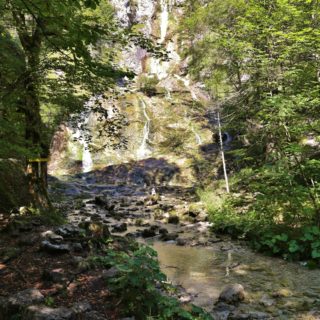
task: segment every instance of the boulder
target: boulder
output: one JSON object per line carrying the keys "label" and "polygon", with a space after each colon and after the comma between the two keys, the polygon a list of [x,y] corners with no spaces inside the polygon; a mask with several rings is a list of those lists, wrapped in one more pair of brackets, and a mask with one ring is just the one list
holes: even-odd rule
{"label": "boulder", "polygon": [[65,238],[71,237],[75,237],[81,235],[85,231],[77,226],[71,224],[67,224],[67,225],[62,226],[58,228],[55,232],[57,234]]}
{"label": "boulder", "polygon": [[14,306],[23,307],[36,303],[41,303],[44,299],[44,297],[39,290],[32,288],[28,289],[26,289],[17,293],[14,295],[10,297],[8,301],[10,306]]}
{"label": "boulder", "polygon": [[48,270],[44,270],[42,275],[42,279],[46,281],[50,281],[56,283],[62,282],[66,280],[65,273],[64,275],[64,270],[60,268],[61,269]]}
{"label": "boulder", "polygon": [[263,295],[260,300],[259,303],[266,307],[269,307],[275,304],[275,300],[270,298],[268,295]]}
{"label": "boulder", "polygon": [[23,317],[23,320],[69,320],[74,319],[74,315],[75,315],[73,310],[63,307],[56,308],[52,308],[45,306],[41,306],[33,305],[28,307]]}
{"label": "boulder", "polygon": [[146,228],[148,229],[144,229],[141,234],[143,238],[148,238],[156,236],[156,233],[154,229],[152,228]]}
{"label": "boulder", "polygon": [[72,244],[72,248],[74,252],[81,252],[83,251],[83,247],[81,243],[77,242]]}
{"label": "boulder", "polygon": [[73,312],[78,316],[78,317],[83,315],[86,312],[88,312],[92,310],[92,306],[91,305],[88,301],[84,300],[86,301],[81,301],[74,304],[72,307]]}
{"label": "boulder", "polygon": [[292,296],[292,292],[289,289],[283,288],[277,291],[273,292],[272,295],[275,298],[281,298],[288,297]]}
{"label": "boulder", "polygon": [[245,292],[243,286],[240,284],[233,284],[225,287],[219,296],[219,301],[223,301],[229,304],[237,303],[244,300],[245,298]]}
{"label": "boulder", "polygon": [[62,236],[57,234],[51,230],[48,230],[41,233],[41,237],[46,240],[49,240],[50,242],[57,243],[61,243],[63,241],[63,237]]}
{"label": "boulder", "polygon": [[250,311],[246,313],[237,312],[229,314],[228,320],[258,320],[275,319],[266,313],[257,311]]}
{"label": "boulder", "polygon": [[169,231],[165,228],[160,228],[159,230],[159,234],[164,235],[169,233]]}
{"label": "boulder", "polygon": [[113,225],[112,228],[113,226],[112,232],[123,232],[127,231],[127,224],[125,223],[121,223],[119,224]]}
{"label": "boulder", "polygon": [[14,159],[0,159],[0,195],[0,212],[5,212],[9,213],[12,209],[16,209],[22,206],[29,206],[32,202],[34,200],[32,196],[29,191],[29,187],[28,178],[25,173],[24,162]]}
{"label": "boulder", "polygon": [[162,234],[161,239],[161,240],[166,241],[173,241],[177,239],[178,238],[178,234],[176,233],[169,233],[165,234]]}
{"label": "boulder", "polygon": [[170,216],[169,215],[168,222],[168,223],[173,224],[178,224],[180,219],[179,218],[178,216],[174,215]]}
{"label": "boulder", "polygon": [[92,311],[85,313],[84,317],[83,318],[83,319],[88,320],[106,320],[106,317],[98,312],[96,311]]}
{"label": "boulder", "polygon": [[187,242],[185,239],[179,238],[177,240],[177,245],[180,246],[185,246]]}
{"label": "boulder", "polygon": [[230,316],[231,312],[235,310],[236,308],[235,306],[227,304],[224,302],[220,301],[216,303],[213,309],[213,313],[212,314],[214,319],[225,320],[229,319],[229,314]]}
{"label": "boulder", "polygon": [[45,240],[41,242],[41,249],[46,252],[48,253],[57,254],[61,254],[70,252],[70,248],[68,244],[54,244],[48,241],[49,240]]}

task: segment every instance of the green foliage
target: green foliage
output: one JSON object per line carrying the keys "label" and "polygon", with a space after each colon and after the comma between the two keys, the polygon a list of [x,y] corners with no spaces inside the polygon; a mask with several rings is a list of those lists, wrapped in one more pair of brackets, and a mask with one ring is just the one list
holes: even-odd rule
{"label": "green foliage", "polygon": [[[286,189],[285,181],[283,176],[281,176],[279,182],[283,180],[283,184],[279,183],[273,188],[269,186],[266,178],[264,177],[265,186],[259,180],[254,182],[250,180],[246,181],[249,186],[260,186],[255,196],[247,193],[218,196],[216,191],[208,190],[203,190],[198,192],[201,200],[205,203],[211,220],[214,224],[213,229],[217,232],[227,233],[234,238],[243,238],[249,240],[253,248],[268,254],[280,256],[289,260],[307,260],[318,265],[320,262],[320,240],[319,242],[320,231],[319,227],[312,224],[312,207],[307,192],[303,200],[301,190],[296,193],[285,193]],[[250,175],[252,180],[253,170],[246,172],[247,180]],[[243,182],[243,177],[239,178],[238,182]],[[235,183],[231,186],[235,189]],[[230,181],[234,182],[235,178]]]}
{"label": "green foliage", "polygon": [[[119,52],[126,46],[134,44],[147,50],[158,57],[165,59],[167,55],[164,49],[159,45],[155,45],[138,31],[119,28],[113,9],[108,0],[99,0],[85,1],[79,0],[45,1],[37,0],[29,1],[12,0],[8,1],[0,0],[0,13],[3,18],[0,23],[0,157],[38,157],[40,153],[46,158],[52,136],[61,122],[68,120],[70,115],[81,112],[90,97],[104,93],[115,84],[118,79],[124,76],[133,77],[132,73],[118,68],[115,61]],[[105,110],[98,103],[89,110],[98,113],[105,130],[109,133],[106,140],[111,140],[109,135],[115,135],[122,123],[115,123],[107,117]],[[77,125],[83,125],[78,120]]]}
{"label": "green foliage", "polygon": [[178,154],[180,154],[185,151],[184,149],[185,141],[189,138],[191,134],[188,130],[180,128],[174,129],[170,128],[166,129],[169,131],[165,140],[160,143],[160,148],[163,148],[165,152],[168,151],[172,152],[173,151]]}
{"label": "green foliage", "polygon": [[145,246],[140,246],[136,251],[130,252],[119,252],[111,250],[107,251],[105,256],[97,256],[92,258],[91,263],[94,266],[100,266],[108,268],[115,267],[118,272],[114,277],[108,280],[108,286],[113,294],[118,298],[121,304],[124,315],[130,316],[134,315],[137,319],[194,319],[212,319],[208,315],[199,308],[193,307],[191,311],[184,310],[175,298],[169,297],[167,293],[170,287],[166,282],[166,277],[161,271],[157,259],[157,253],[152,248]]}
{"label": "green foliage", "polygon": [[157,93],[157,89],[156,87],[159,81],[159,79],[155,76],[152,77],[148,76],[140,76],[138,82],[139,87],[141,92],[145,93],[146,95],[150,97],[156,95]]}
{"label": "green foliage", "polygon": [[[230,0],[221,2],[217,0],[197,1],[190,1],[188,16],[183,25],[186,37],[191,33],[196,40],[185,53],[192,56],[191,69],[195,77],[204,82],[221,106],[225,129],[236,134],[227,165],[236,170],[231,180],[231,194],[224,197],[219,205],[213,204],[215,199],[203,199],[206,203],[216,230],[230,233],[235,237],[245,237],[250,239],[260,250],[294,259],[313,259],[318,261],[319,254],[316,240],[303,240],[305,228],[320,227],[319,148],[319,88],[319,59],[314,53],[320,49],[319,26],[318,4],[308,1],[271,0],[266,2],[257,0],[241,1]],[[215,192],[216,196],[222,194],[220,190]]]}
{"label": "green foliage", "polygon": [[45,299],[44,304],[49,307],[53,307],[55,303],[55,302],[54,298],[50,296],[47,296]]}
{"label": "green foliage", "polygon": [[53,208],[50,208],[50,209],[39,211],[37,211],[40,219],[43,224],[46,225],[60,225],[66,223],[66,219],[62,212],[59,211]]}
{"label": "green foliage", "polygon": [[293,231],[288,229],[287,233],[275,234],[277,233],[266,233],[259,236],[261,237],[254,242],[254,247],[257,249],[274,254],[281,255],[285,258],[290,260],[295,259],[303,259],[316,262],[318,265],[320,261],[320,242],[319,238],[320,234],[320,230],[319,227],[313,226],[309,226]]}

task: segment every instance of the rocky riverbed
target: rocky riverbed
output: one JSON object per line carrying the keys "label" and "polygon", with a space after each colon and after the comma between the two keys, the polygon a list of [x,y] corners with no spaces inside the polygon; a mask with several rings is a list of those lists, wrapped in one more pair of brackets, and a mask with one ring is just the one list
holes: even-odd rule
{"label": "rocky riverbed", "polygon": [[71,199],[76,199],[67,217],[71,224],[82,226],[92,221],[99,222],[106,225],[113,234],[135,239],[153,246],[158,253],[160,263],[169,280],[181,288],[180,300],[194,303],[204,308],[212,314],[215,319],[320,319],[320,271],[307,269],[300,264],[287,262],[276,258],[269,258],[253,252],[243,244],[214,234],[210,230],[210,224],[202,204],[198,202],[193,188],[184,188],[180,186],[160,185],[155,186],[132,182],[125,184],[121,179],[110,184],[101,183],[92,175],[79,175],[73,180],[53,181],[54,193],[67,195]]}
{"label": "rocky riverbed", "polygon": [[1,241],[0,248],[0,319],[8,319],[8,315],[23,309],[23,319],[119,319],[119,312],[105,284],[106,278],[114,276],[113,269],[105,271],[89,269],[85,261],[89,251],[95,250],[94,238],[112,234],[112,246],[118,250],[126,250],[136,241],[150,245],[157,251],[161,268],[168,278],[178,289],[176,296],[182,303],[192,303],[205,309],[216,319],[320,319],[320,271],[307,269],[298,263],[291,263],[275,258],[269,258],[253,252],[242,243],[211,233],[209,221],[203,206],[197,199],[194,188],[172,185],[167,181],[171,174],[169,167],[162,171],[162,182],[151,184],[149,177],[142,172],[133,174],[132,170],[120,175],[113,171],[93,172],[50,179],[50,191],[56,207],[60,207],[66,220],[62,226],[46,228],[36,217],[26,224],[18,220],[29,214],[25,208],[12,215],[18,217]]}

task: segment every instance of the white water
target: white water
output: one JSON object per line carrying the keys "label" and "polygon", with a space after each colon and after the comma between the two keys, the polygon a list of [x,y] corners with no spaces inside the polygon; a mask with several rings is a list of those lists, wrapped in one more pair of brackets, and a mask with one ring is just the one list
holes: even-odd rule
{"label": "white water", "polygon": [[[75,138],[82,146],[82,172],[88,172],[92,170],[93,162],[89,146],[89,144],[86,140],[86,131],[81,128],[81,125],[84,124],[84,126],[88,123],[89,115],[87,112],[82,112],[80,116],[80,123],[78,127],[74,133],[73,131],[73,138]],[[76,155],[76,150],[74,152]]]}
{"label": "white water", "polygon": [[85,129],[89,121],[91,113],[90,109],[98,100],[103,98],[99,95],[91,97],[86,103],[85,106],[87,109],[80,114],[80,119],[78,127],[76,131],[73,135],[82,145],[82,172],[88,172],[92,170],[93,165],[93,161],[87,137],[86,137],[88,133]]}
{"label": "white water", "polygon": [[[86,132],[80,129],[79,130],[80,136],[82,136],[83,137],[81,141],[83,146],[82,157],[82,171],[84,172],[88,172],[92,170],[93,162],[90,149],[89,144],[85,137],[86,133]],[[81,115],[81,121],[83,121],[85,127],[87,125],[89,120],[90,112],[83,112]],[[95,100],[93,99],[94,100],[88,102],[88,105],[93,104]]]}
{"label": "white water", "polygon": [[151,57],[150,60],[150,74],[156,74],[159,79],[160,80],[165,78],[168,77],[168,70],[170,66],[170,62],[166,61],[161,61],[157,58]]}
{"label": "white water", "polygon": [[85,140],[83,143],[82,166],[82,171],[84,172],[88,172],[92,170],[93,162],[91,154],[88,143]]}
{"label": "white water", "polygon": [[202,140],[199,134],[195,131],[194,127],[192,127],[192,131],[195,135],[196,142],[199,146],[200,145],[202,144]]}
{"label": "white water", "polygon": [[142,159],[148,156],[151,152],[148,148],[147,143],[147,142],[149,138],[150,128],[150,124],[151,120],[148,115],[146,111],[146,103],[142,99],[140,100],[144,116],[146,121],[143,129],[143,138],[141,143],[137,151],[137,157],[138,159]]}
{"label": "white water", "polygon": [[193,100],[197,101],[199,100],[192,86],[190,86],[190,79],[182,77],[176,74],[174,75],[178,80],[182,81],[185,86],[185,87],[189,89]]}
{"label": "white water", "polygon": [[172,100],[171,91],[168,89],[166,89],[166,97],[168,100]]}
{"label": "white water", "polygon": [[168,25],[169,19],[168,5],[167,0],[160,0],[161,9],[160,22],[161,20],[160,27],[160,43],[162,43],[165,39],[167,32]]}

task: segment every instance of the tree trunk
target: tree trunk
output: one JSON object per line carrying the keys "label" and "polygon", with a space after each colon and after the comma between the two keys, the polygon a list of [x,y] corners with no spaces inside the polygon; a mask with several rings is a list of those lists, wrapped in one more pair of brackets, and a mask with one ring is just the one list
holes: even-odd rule
{"label": "tree trunk", "polygon": [[43,137],[41,133],[42,123],[40,112],[40,105],[36,86],[34,82],[36,78],[32,75],[26,78],[25,89],[26,87],[25,100],[25,120],[26,124],[25,135],[26,141],[33,155],[32,159],[28,159],[27,164],[27,171],[29,179],[29,190],[36,206],[40,206],[42,208],[49,208],[50,204],[47,192],[47,164],[46,160],[49,155],[49,149],[47,145],[43,140]]}
{"label": "tree trunk", "polygon": [[224,153],[223,142],[221,126],[220,115],[219,111],[217,112],[217,116],[219,135],[219,139],[221,154],[223,169],[225,181],[226,187],[226,192],[229,193],[230,193],[229,182],[228,178],[226,165]]}
{"label": "tree trunk", "polygon": [[29,179],[29,190],[32,196],[35,205],[44,208],[50,207],[50,204],[47,192],[47,163],[45,159],[48,159],[49,154],[47,146],[43,143],[41,135],[41,128],[42,122],[41,122],[39,102],[36,96],[29,91],[27,94],[25,115],[26,125],[26,130],[25,134],[26,140],[31,149],[36,156],[33,157],[27,161],[27,171]]}
{"label": "tree trunk", "polygon": [[40,71],[40,55],[43,37],[43,33],[39,25],[41,22],[39,18],[33,16],[33,22],[29,26],[26,22],[30,20],[30,15],[27,17],[20,12],[13,11],[13,16],[17,23],[17,29],[20,41],[24,51],[27,71],[25,76],[23,97],[24,105],[23,110],[25,117],[25,137],[27,146],[30,151],[33,159],[28,159],[26,169],[29,179],[29,190],[32,197],[34,205],[43,209],[48,209],[50,206],[47,190],[47,162],[43,160],[49,157],[49,147],[43,136],[43,128],[40,110],[39,94],[38,89],[40,81],[39,77]]}

